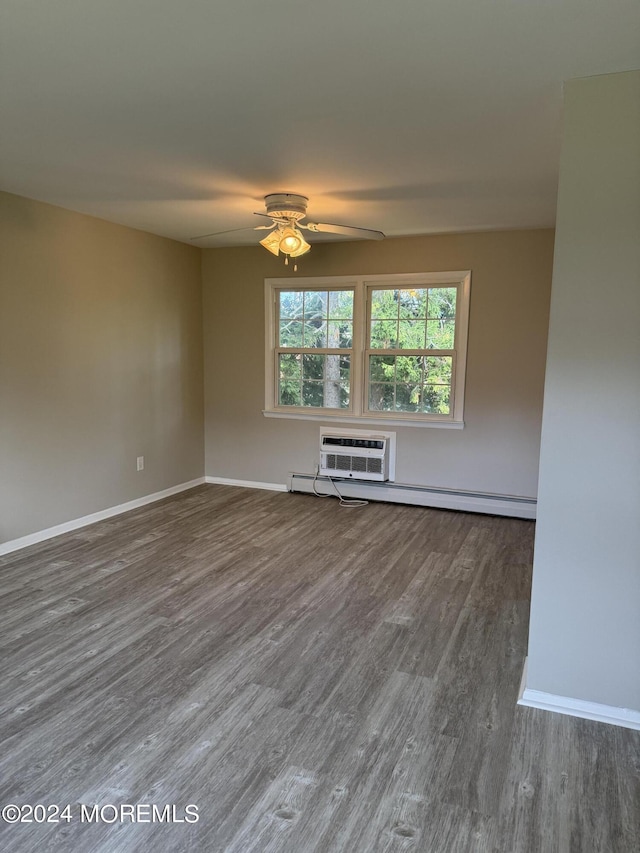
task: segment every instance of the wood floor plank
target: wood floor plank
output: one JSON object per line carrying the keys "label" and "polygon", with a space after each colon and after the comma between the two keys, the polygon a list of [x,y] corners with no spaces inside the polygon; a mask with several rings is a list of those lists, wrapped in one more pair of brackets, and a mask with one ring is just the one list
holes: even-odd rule
{"label": "wood floor plank", "polygon": [[[341,749],[332,751],[330,759],[320,758],[322,775],[327,781],[317,800],[303,817],[297,839],[298,849],[311,834],[307,829],[307,822],[314,824],[314,809],[323,811],[328,808],[332,815],[331,821],[315,821],[313,850],[329,850],[374,849],[363,839],[370,830],[372,820],[376,826],[374,833],[377,843],[378,837],[385,828],[388,816],[383,814],[382,827],[378,825],[380,807],[396,766],[415,739],[423,724],[423,713],[428,704],[431,687],[429,680],[414,677],[404,673],[393,672],[384,688],[379,691],[376,703],[348,733],[348,738],[342,738]],[[307,755],[307,766],[311,766],[319,759],[317,754]],[[305,744],[299,744],[304,754]]]}
{"label": "wood floor plank", "polygon": [[[0,850],[15,853],[58,851],[113,853],[237,853],[247,851],[306,853],[635,853],[640,832],[640,733],[516,706],[515,702],[525,654],[534,526],[531,522],[380,503],[351,511],[312,496],[206,485],[0,558],[0,798],[3,803],[69,803],[76,818],[68,824],[0,824]],[[93,803],[198,805],[198,823],[80,822],[79,809]]]}
{"label": "wood floor plank", "polygon": [[457,735],[458,745],[450,773],[445,782],[442,794],[444,801],[486,815],[497,815],[500,799],[508,768],[509,750],[514,720],[514,709],[518,694],[518,680],[521,673],[521,661],[525,652],[528,620],[526,607],[513,603],[505,604],[497,616],[490,639],[490,644],[485,650],[487,657],[492,662],[493,676],[482,680],[473,694],[473,705],[466,708],[464,725],[449,722],[444,732]]}
{"label": "wood floor plank", "polygon": [[305,808],[313,797],[318,784],[318,778],[315,773],[298,767],[288,767],[266,790],[262,798],[249,813],[245,821],[225,849],[230,853],[274,853],[285,848],[291,833]]}
{"label": "wood floor plank", "polygon": [[419,598],[416,616],[408,627],[406,647],[398,668],[415,675],[433,676],[437,671],[464,606],[470,584],[469,580],[456,580],[446,577],[434,578],[434,580]]}

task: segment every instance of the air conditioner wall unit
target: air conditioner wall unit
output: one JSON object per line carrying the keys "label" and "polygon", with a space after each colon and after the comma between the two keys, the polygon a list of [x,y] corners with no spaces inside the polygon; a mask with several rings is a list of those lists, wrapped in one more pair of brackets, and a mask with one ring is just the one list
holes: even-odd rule
{"label": "air conditioner wall unit", "polygon": [[344,433],[320,431],[320,459],[319,474],[331,477],[372,481],[389,481],[389,436],[350,431]]}

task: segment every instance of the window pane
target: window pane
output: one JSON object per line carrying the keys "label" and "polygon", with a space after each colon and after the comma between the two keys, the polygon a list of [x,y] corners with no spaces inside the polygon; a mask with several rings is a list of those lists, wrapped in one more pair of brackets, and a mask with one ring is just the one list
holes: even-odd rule
{"label": "window pane", "polygon": [[279,354],[279,370],[278,401],[279,405],[290,406],[301,406],[301,358],[300,354]]}
{"label": "window pane", "polygon": [[329,307],[328,316],[332,319],[347,319],[351,320],[353,317],[353,291],[334,291],[329,293]]}
{"label": "window pane", "polygon": [[330,320],[328,324],[327,345],[328,348],[350,348],[352,345],[352,322],[343,320],[339,321]]}
{"label": "window pane", "polygon": [[323,381],[308,380],[304,380],[302,384],[302,406],[322,407],[324,400],[324,385]]}
{"label": "window pane", "polygon": [[455,287],[443,287],[439,288],[430,288],[428,294],[428,318],[454,318],[456,310],[456,299],[457,291]]}
{"label": "window pane", "polygon": [[437,414],[450,414],[450,387],[446,385],[425,385],[423,392],[423,400],[421,410],[426,413]]}
{"label": "window pane", "polygon": [[281,320],[279,331],[280,336],[279,345],[282,347],[301,347],[303,344],[303,326],[302,322],[291,320]]}
{"label": "window pane", "polygon": [[402,290],[398,292],[399,309],[399,315],[401,319],[426,318],[427,300],[427,289],[409,289],[407,290]]}
{"label": "window pane", "polygon": [[397,321],[393,320],[374,320],[371,322],[370,339],[370,348],[392,349],[397,347]]}
{"label": "window pane", "polygon": [[349,404],[349,396],[348,391],[349,387],[349,383],[328,380],[325,385],[324,408],[346,408]]}
{"label": "window pane", "polygon": [[396,384],[396,400],[395,411],[414,412],[419,411],[420,394],[421,386],[401,383]]}
{"label": "window pane", "polygon": [[393,381],[395,374],[395,356],[370,356],[369,361],[369,377],[371,382],[382,381]]}
{"label": "window pane", "polygon": [[396,360],[396,380],[399,382],[409,382],[417,385],[421,385],[423,381],[423,356],[399,356]]}
{"label": "window pane", "polygon": [[[350,380],[350,356],[339,356],[340,372],[340,376],[341,380]],[[333,358],[331,355],[327,358]]]}
{"label": "window pane", "polygon": [[391,289],[387,290],[371,290],[371,319],[395,319],[398,315],[398,303],[397,296],[398,292]]}
{"label": "window pane", "polygon": [[279,388],[279,405],[284,406],[301,406],[301,389],[299,381],[289,380],[281,380]]}
{"label": "window pane", "polygon": [[373,411],[392,411],[394,408],[394,385],[389,383],[371,383],[369,394],[369,409]]}
{"label": "window pane", "polygon": [[279,306],[279,314],[281,319],[293,319],[302,317],[303,307],[303,293],[299,291],[281,291],[279,294],[280,305]]}
{"label": "window pane", "polygon": [[425,320],[400,320],[399,325],[398,348],[407,349],[423,349],[425,346]]}
{"label": "window pane", "polygon": [[455,322],[452,320],[427,320],[427,347],[433,349],[453,349],[455,336]]}
{"label": "window pane", "polygon": [[326,377],[325,394],[325,400],[324,405],[328,408],[348,408],[350,397],[350,356],[328,355],[326,358],[325,379]]}
{"label": "window pane", "polygon": [[327,314],[327,300],[328,294],[324,291],[306,291],[304,294],[304,314],[305,320],[320,319],[326,318]]}
{"label": "window pane", "polygon": [[324,362],[325,356],[319,355],[304,354],[302,357],[302,370],[304,379],[324,379]]}
{"label": "window pane", "polygon": [[301,373],[301,358],[300,354],[279,354],[279,373],[281,379],[294,378],[300,379]]}
{"label": "window pane", "polygon": [[325,348],[327,345],[327,326],[326,321],[319,319],[305,322],[304,331],[304,347],[311,348]]}
{"label": "window pane", "polygon": [[448,356],[444,357],[428,357],[426,360],[426,374],[425,381],[431,384],[443,384],[450,385],[452,374],[452,358]]}
{"label": "window pane", "polygon": [[338,381],[341,377],[341,372],[340,365],[341,359],[339,355],[332,355],[330,356],[325,356],[325,378],[328,380],[333,380]]}

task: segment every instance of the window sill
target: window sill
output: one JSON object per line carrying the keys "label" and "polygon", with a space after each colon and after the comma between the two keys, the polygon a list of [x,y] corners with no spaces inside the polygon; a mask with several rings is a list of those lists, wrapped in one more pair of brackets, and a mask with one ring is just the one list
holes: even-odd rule
{"label": "window sill", "polygon": [[386,426],[452,429],[462,430],[465,425],[463,421],[439,420],[421,420],[387,417],[376,418],[338,413],[334,414],[326,412],[320,413],[313,413],[287,412],[271,410],[263,410],[263,415],[268,418],[301,420],[315,422],[324,422],[331,421],[355,424],[375,425],[381,428]]}

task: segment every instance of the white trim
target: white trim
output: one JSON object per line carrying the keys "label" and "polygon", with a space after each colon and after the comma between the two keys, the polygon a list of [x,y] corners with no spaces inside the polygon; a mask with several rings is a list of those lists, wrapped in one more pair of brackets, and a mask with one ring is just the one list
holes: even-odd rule
{"label": "white trim", "polygon": [[[529,519],[536,519],[536,500],[531,498],[475,492],[388,482],[368,482],[333,478],[339,490],[346,497],[430,507]],[[315,489],[321,494],[336,495],[328,478],[304,473],[291,472],[288,479],[289,491],[296,492],[313,493],[315,480]]]}
{"label": "white trim", "polygon": [[121,514],[203,484],[206,478],[201,477],[131,501],[105,509],[89,515],[82,517],[0,544],[0,556],[4,555],[89,525],[116,515]]}
{"label": "white trim", "polygon": [[241,480],[236,479],[210,476],[204,478],[206,483],[260,489],[285,492],[289,490],[286,484],[271,483],[255,481]]}
{"label": "white trim", "polygon": [[271,409],[275,404],[275,365],[274,342],[276,306],[276,289],[270,285],[271,279],[265,279],[265,408]]}
{"label": "white trim", "polygon": [[442,421],[432,420],[426,421],[406,420],[397,418],[349,416],[338,413],[333,414],[326,410],[322,414],[290,413],[275,411],[263,410],[263,416],[269,418],[294,419],[321,422],[331,419],[339,422],[374,425],[381,429],[388,426],[399,427],[437,428],[452,429],[464,429],[465,424],[461,421]]}
{"label": "white trim", "polygon": [[526,687],[527,659],[525,660],[518,701],[519,705],[606,723],[636,730],[640,730],[640,711],[612,706],[594,702],[551,694]]}

